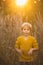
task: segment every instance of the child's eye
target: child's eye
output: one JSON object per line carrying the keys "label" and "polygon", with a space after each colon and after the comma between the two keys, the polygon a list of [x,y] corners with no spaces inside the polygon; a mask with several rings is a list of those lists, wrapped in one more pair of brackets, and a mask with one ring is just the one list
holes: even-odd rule
{"label": "child's eye", "polygon": [[29,30],[28,28],[27,30]]}
{"label": "child's eye", "polygon": [[26,30],[25,28],[24,30]]}
{"label": "child's eye", "polygon": [[28,29],[23,29],[26,30],[30,30]]}

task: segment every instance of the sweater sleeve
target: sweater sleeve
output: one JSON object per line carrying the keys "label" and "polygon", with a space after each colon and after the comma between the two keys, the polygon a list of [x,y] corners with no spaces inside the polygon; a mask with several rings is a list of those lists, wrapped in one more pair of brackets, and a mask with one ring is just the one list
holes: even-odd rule
{"label": "sweater sleeve", "polygon": [[20,39],[18,37],[15,44],[15,48],[18,48],[19,50],[20,46]]}
{"label": "sweater sleeve", "polygon": [[39,49],[39,46],[37,41],[34,37],[33,40],[33,48],[35,48]]}

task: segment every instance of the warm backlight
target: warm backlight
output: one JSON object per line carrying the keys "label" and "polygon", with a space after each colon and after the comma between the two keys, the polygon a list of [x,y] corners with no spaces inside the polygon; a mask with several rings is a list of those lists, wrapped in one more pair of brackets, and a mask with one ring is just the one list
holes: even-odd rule
{"label": "warm backlight", "polygon": [[21,6],[25,5],[27,2],[27,0],[16,0],[16,5]]}

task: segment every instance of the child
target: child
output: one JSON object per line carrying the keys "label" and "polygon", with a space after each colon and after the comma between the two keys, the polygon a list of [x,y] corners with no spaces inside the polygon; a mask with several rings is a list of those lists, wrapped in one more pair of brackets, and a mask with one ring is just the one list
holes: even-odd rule
{"label": "child", "polygon": [[32,25],[30,23],[26,22],[22,24],[21,29],[21,30],[23,34],[17,38],[15,46],[15,48],[19,55],[19,60],[20,64],[24,65],[24,63],[30,65],[28,64],[32,65],[31,64],[34,60],[34,53],[32,53],[36,50],[38,50],[38,44],[35,38],[32,36],[30,34],[32,27]]}

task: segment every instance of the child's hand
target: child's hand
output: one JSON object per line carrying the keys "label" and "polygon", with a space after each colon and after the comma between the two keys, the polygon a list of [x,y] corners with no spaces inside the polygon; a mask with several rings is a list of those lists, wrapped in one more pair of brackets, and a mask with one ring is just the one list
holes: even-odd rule
{"label": "child's hand", "polygon": [[16,50],[21,56],[22,52],[20,49],[16,48]]}
{"label": "child's hand", "polygon": [[20,49],[19,52],[20,56],[22,53],[22,51]]}
{"label": "child's hand", "polygon": [[22,55],[22,51],[19,49],[17,50],[20,55]]}
{"label": "child's hand", "polygon": [[28,52],[28,55],[31,55],[33,51],[32,47]]}

